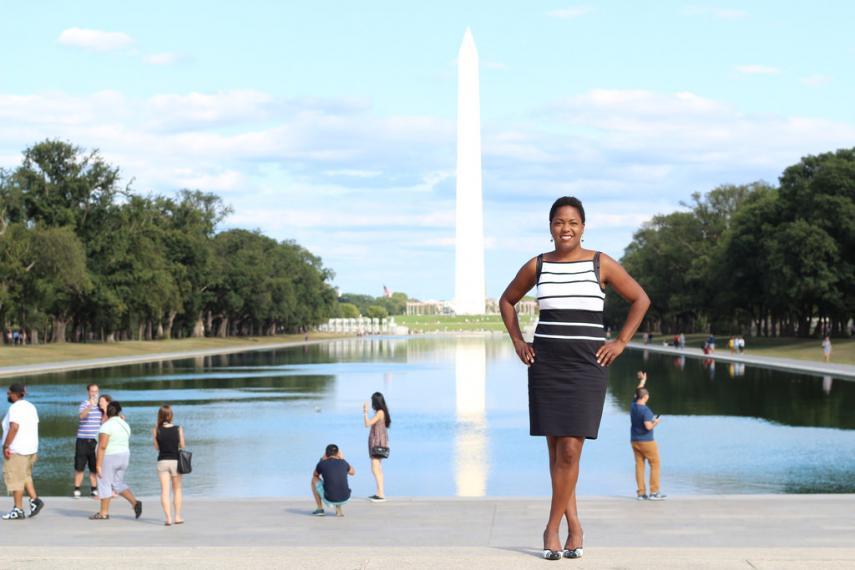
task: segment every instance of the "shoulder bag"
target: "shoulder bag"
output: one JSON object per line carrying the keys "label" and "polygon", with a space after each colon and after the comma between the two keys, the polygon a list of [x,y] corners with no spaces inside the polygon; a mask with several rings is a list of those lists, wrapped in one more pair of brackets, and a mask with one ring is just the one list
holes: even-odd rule
{"label": "shoulder bag", "polygon": [[192,472],[192,454],[189,450],[183,449],[179,449],[178,456],[178,462],[177,469],[178,473],[183,475],[188,474]]}

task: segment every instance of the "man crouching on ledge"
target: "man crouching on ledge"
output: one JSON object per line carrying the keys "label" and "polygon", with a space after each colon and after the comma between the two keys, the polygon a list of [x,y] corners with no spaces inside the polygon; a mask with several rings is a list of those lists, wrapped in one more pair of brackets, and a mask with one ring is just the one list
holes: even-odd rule
{"label": "man crouching on ledge", "polygon": [[311,485],[312,491],[317,507],[312,514],[318,516],[325,516],[323,502],[334,507],[338,517],[344,516],[341,507],[349,500],[351,493],[348,483],[347,477],[355,475],[355,469],[347,463],[336,444],[331,444],[326,447],[325,453],[315,468],[312,477]]}

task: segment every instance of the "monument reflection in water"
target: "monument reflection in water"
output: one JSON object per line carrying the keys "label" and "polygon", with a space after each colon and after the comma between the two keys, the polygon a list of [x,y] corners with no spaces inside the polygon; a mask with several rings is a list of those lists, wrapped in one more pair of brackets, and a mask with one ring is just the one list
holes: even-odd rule
{"label": "monument reflection in water", "polygon": [[455,479],[457,496],[478,497],[486,495],[486,485],[489,466],[486,414],[486,345],[482,339],[457,338],[455,351],[456,418],[457,422],[455,438]]}
{"label": "monument reflection in water", "polygon": [[[160,404],[172,404],[194,454],[194,473],[186,479],[186,496],[303,496],[308,500],[306,480],[326,444],[337,442],[359,474],[350,480],[355,497],[367,497],[375,492],[367,450],[367,432],[362,423],[362,405],[374,391],[382,391],[390,405],[393,422],[390,435],[392,454],[384,469],[389,496],[549,496],[550,485],[544,439],[529,437],[526,373],[506,336],[480,337],[423,336],[406,338],[351,338],[310,346],[22,378],[40,415],[40,457],[34,473],[40,495],[71,495],[70,465],[78,421],[77,408],[90,381],[121,402],[132,432],[128,483],[140,496],[159,493],[151,431]],[[629,447],[629,411],[640,368],[648,372],[652,409],[665,418],[656,435],[663,458],[663,487],[668,494],[801,493],[855,493],[855,382],[722,364],[714,369],[695,359],[627,351],[609,369],[609,389],[598,440],[586,443],[579,494],[634,496],[634,463]]]}

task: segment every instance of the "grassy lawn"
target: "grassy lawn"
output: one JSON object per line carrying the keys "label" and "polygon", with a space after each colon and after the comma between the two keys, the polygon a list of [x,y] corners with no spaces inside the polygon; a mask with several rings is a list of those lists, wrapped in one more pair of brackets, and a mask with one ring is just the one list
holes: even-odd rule
{"label": "grassy lawn", "polygon": [[[426,315],[412,316],[400,315],[394,317],[397,324],[409,327],[411,331],[420,332],[467,331],[506,331],[500,315],[461,316],[453,315]],[[520,324],[523,328],[535,319],[531,317],[520,316]]]}
{"label": "grassy lawn", "polygon": [[[745,353],[763,356],[788,358],[804,360],[823,361],[823,356],[821,348],[821,339],[747,337]],[[855,338],[848,339],[832,339],[832,363],[847,364],[855,364]],[[701,348],[708,335],[696,333],[686,335],[686,345],[695,348]],[[728,351],[727,344],[729,337],[716,336],[716,352]],[[653,343],[660,344],[666,341],[670,342],[671,336],[661,336],[654,336]],[[635,339],[640,341],[640,335]]]}
{"label": "grassy lawn", "polygon": [[[146,355],[146,354],[232,348],[236,347],[269,344],[281,342],[303,341],[303,334],[268,337],[194,338],[174,340],[150,341],[130,341],[111,343],[84,343],[45,344],[33,346],[0,346],[0,367],[72,360],[80,360],[111,357]],[[312,333],[310,339],[328,338],[338,335]]]}

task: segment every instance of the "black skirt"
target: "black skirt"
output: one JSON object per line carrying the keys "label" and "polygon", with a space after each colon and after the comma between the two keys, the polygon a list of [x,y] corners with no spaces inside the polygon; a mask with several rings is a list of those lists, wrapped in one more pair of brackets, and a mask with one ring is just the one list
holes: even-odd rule
{"label": "black skirt", "polygon": [[546,339],[534,337],[535,363],[528,368],[528,379],[530,430],[531,436],[571,436],[597,439],[607,387],[608,369],[596,363],[596,352],[604,342],[596,340],[576,340]]}

